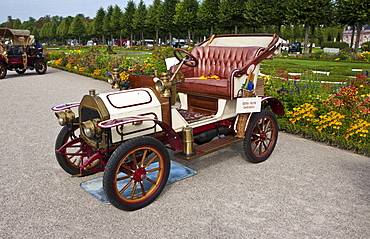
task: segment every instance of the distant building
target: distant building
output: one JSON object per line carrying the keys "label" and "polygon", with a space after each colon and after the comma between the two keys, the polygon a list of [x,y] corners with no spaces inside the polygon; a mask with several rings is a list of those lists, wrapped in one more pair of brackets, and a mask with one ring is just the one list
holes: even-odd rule
{"label": "distant building", "polygon": [[[370,25],[364,25],[361,32],[359,42],[360,47],[364,42],[369,42],[370,40]],[[350,26],[348,26],[348,27],[344,29],[342,36],[342,40],[350,45],[352,32],[352,27]],[[354,39],[353,45],[354,44],[356,40],[356,36],[357,30],[355,30]]]}

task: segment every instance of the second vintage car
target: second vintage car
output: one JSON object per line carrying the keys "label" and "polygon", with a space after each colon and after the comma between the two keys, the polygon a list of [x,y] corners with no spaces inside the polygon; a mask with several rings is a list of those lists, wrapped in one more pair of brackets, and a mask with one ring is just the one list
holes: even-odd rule
{"label": "second vintage car", "polygon": [[34,36],[30,34],[30,30],[24,30],[4,28],[0,28],[0,36],[4,39],[9,39],[9,44],[0,44],[0,79],[5,79],[8,70],[16,71],[19,74],[24,74],[28,68],[30,70],[35,70],[39,74],[45,74],[47,70],[47,64],[44,56],[38,51],[33,44],[34,42]]}

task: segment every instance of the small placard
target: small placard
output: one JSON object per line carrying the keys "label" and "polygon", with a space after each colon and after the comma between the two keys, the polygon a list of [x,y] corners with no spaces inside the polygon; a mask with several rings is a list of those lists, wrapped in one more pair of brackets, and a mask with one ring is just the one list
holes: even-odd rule
{"label": "small placard", "polygon": [[245,113],[260,112],[261,110],[261,98],[259,97],[249,97],[247,98],[238,98],[237,101],[236,112],[237,114],[241,113]]}

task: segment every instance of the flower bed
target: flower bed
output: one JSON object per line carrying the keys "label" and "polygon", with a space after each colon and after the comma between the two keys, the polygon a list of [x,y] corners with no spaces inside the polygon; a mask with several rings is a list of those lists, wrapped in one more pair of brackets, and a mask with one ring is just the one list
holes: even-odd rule
{"label": "flower bed", "polygon": [[96,47],[92,47],[87,50],[73,50],[58,52],[50,52],[48,56],[50,66],[89,76],[98,79],[107,80],[107,76],[111,73],[113,68],[118,68],[120,72],[125,72],[128,74],[142,74],[153,75],[155,70],[162,72],[166,71],[165,61],[164,59],[172,55],[173,48],[160,48],[146,54],[135,55],[121,54],[109,54],[110,52],[101,51]]}
{"label": "flower bed", "polygon": [[343,148],[370,155],[369,139],[370,121],[370,83],[366,76],[359,75],[354,79],[349,80],[344,84],[334,84],[322,83],[315,80],[309,74],[302,77],[292,76],[281,70],[276,76],[264,77],[266,82],[265,88],[267,95],[276,97],[282,100],[286,110],[286,115],[278,118],[279,124],[281,129],[291,133],[294,133]]}

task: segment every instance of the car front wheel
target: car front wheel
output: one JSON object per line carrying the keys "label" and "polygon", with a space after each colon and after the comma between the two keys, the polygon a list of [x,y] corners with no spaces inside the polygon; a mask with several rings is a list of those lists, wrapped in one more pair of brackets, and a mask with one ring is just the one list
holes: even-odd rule
{"label": "car front wheel", "polygon": [[131,139],[122,144],[114,151],[106,166],[103,177],[103,183],[104,191],[110,203],[118,209],[130,211],[139,209],[148,205],[156,199],[166,185],[170,169],[170,162],[169,155],[164,145],[156,139],[151,137],[144,136]]}
{"label": "car front wheel", "polygon": [[4,79],[5,78],[7,73],[7,69],[4,63],[0,62],[0,79]]}

